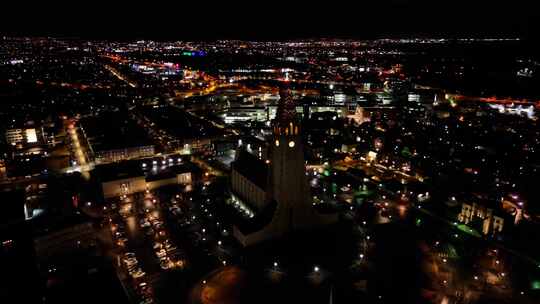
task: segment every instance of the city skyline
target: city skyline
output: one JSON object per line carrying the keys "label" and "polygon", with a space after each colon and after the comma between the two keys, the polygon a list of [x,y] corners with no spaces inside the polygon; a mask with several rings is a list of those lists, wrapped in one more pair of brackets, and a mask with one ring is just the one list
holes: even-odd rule
{"label": "city skyline", "polygon": [[540,63],[535,12],[519,0],[505,6],[487,2],[395,0],[350,4],[344,2],[308,3],[277,1],[266,3],[155,2],[147,3],[69,3],[9,4],[7,18],[0,19],[0,268],[2,272],[0,303],[51,304],[67,303],[92,304],[268,304],[275,303],[460,304],[536,304],[540,302]]}

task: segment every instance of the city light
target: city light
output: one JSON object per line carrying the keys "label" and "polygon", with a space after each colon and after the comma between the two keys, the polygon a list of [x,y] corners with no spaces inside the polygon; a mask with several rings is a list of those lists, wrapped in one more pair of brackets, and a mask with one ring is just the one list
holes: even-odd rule
{"label": "city light", "polygon": [[[5,202],[0,227],[4,290],[28,290],[5,302],[34,303],[44,299],[54,302],[132,302],[148,304],[186,301],[197,303],[240,303],[253,296],[282,304],[294,301],[292,294],[316,296],[316,302],[366,302],[441,303],[463,302],[536,303],[540,284],[540,261],[536,261],[540,192],[534,189],[540,173],[540,94],[539,77],[540,57],[525,37],[534,36],[525,22],[535,10],[520,5],[521,13],[500,11],[496,31],[483,6],[474,17],[460,15],[460,22],[450,22],[456,13],[409,4],[400,6],[371,3],[359,10],[343,5],[337,15],[321,5],[320,12],[300,13],[286,5],[287,20],[261,30],[259,23],[268,23],[268,7],[258,7],[256,13],[229,14],[235,5],[227,3],[219,14],[210,14],[211,4],[201,10],[166,8],[172,13],[155,21],[156,6],[150,3],[133,15],[126,4],[111,23],[98,7],[99,22],[85,22],[87,35],[76,25],[84,20],[81,9],[69,23],[63,16],[50,16],[48,4],[35,16],[25,16],[0,38],[0,130],[0,202]],[[367,12],[352,22],[329,22],[322,39],[314,21],[349,18],[348,12]],[[378,37],[383,26],[387,36],[408,36],[404,38],[360,39],[364,30]],[[518,38],[480,37],[491,31],[507,37],[509,23]],[[50,30],[50,22],[38,22],[37,15],[49,17],[63,26]],[[220,33],[214,38],[204,36],[203,25]],[[25,24],[40,24],[39,30],[15,30]],[[240,16],[258,16],[241,27]],[[115,28],[114,40],[111,36],[111,24],[125,25]]]}

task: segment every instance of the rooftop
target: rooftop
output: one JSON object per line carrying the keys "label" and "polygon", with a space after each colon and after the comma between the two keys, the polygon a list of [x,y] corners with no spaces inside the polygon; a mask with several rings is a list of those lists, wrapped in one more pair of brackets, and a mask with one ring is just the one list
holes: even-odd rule
{"label": "rooftop", "polygon": [[121,161],[123,162],[109,164],[99,165],[95,167],[94,172],[101,182],[107,182],[116,180],[123,179],[138,177],[144,177],[144,173],[141,167],[137,161]]}
{"label": "rooftop", "polygon": [[231,163],[231,168],[249,180],[262,189],[267,189],[268,165],[254,155],[250,153],[243,149],[240,149],[239,154],[236,160]]}
{"label": "rooftop", "polygon": [[97,116],[89,117],[81,120],[81,124],[91,146],[94,151],[103,151],[153,145],[153,143],[147,135],[146,131],[124,113],[116,112],[108,112]]}
{"label": "rooftop", "polygon": [[192,163],[188,162],[182,164],[170,166],[164,169],[162,169],[154,173],[151,170],[147,172],[146,181],[153,181],[163,179],[176,177],[176,175],[184,173],[200,171],[198,167]]}

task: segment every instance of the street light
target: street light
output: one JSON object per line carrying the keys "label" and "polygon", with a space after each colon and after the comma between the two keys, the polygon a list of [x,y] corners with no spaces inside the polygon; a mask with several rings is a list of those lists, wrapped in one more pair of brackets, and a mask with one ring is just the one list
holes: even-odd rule
{"label": "street light", "polygon": [[318,266],[314,266],[314,272],[317,272],[317,274],[320,270]]}

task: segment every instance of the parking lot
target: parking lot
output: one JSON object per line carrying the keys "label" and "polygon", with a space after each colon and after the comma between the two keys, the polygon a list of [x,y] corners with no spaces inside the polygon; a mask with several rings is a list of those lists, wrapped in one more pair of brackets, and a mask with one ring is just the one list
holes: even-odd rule
{"label": "parking lot", "polygon": [[180,293],[179,287],[189,289],[198,279],[218,267],[224,266],[238,258],[234,254],[237,250],[231,236],[231,228],[216,215],[212,196],[207,193],[208,184],[193,188],[180,186],[166,187],[152,191],[123,195],[110,202],[108,221],[119,271],[125,275],[124,284],[130,288],[141,303],[166,303],[176,293]]}

